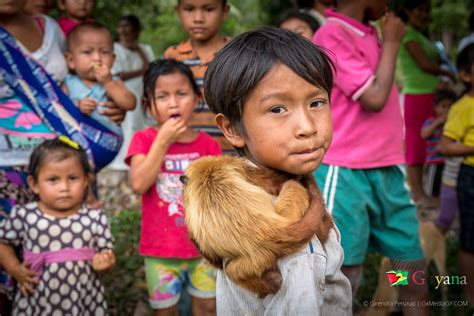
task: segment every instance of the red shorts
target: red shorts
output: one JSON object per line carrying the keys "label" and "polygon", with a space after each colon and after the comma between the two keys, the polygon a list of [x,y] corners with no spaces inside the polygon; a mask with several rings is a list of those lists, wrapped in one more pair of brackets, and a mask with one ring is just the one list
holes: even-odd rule
{"label": "red shorts", "polygon": [[406,133],[405,137],[406,145],[405,151],[406,157],[406,161],[409,166],[424,164],[426,153],[426,143],[424,139],[422,139],[420,135],[421,129],[426,119],[434,115],[434,94],[426,94],[412,95],[406,94],[404,100],[404,116]]}

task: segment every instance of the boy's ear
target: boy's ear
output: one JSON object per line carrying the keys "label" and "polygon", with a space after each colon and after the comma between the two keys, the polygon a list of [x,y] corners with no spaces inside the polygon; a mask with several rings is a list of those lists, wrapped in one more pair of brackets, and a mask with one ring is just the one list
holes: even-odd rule
{"label": "boy's ear", "polygon": [[229,4],[226,4],[223,9],[223,15],[222,20],[226,20],[227,19],[230,12],[230,8]]}
{"label": "boy's ear", "polygon": [[246,144],[244,139],[241,134],[237,129],[232,126],[228,118],[221,113],[220,113],[218,114],[217,114],[215,119],[218,126],[222,131],[225,137],[234,147],[243,148]]}
{"label": "boy's ear", "polygon": [[31,190],[34,194],[38,194],[39,192],[37,184],[33,177],[31,175],[27,177],[27,182]]}
{"label": "boy's ear", "polygon": [[459,76],[461,80],[461,81],[466,82],[472,83],[471,80],[472,82],[472,77],[471,73],[467,72],[464,70],[460,70],[459,72]]}

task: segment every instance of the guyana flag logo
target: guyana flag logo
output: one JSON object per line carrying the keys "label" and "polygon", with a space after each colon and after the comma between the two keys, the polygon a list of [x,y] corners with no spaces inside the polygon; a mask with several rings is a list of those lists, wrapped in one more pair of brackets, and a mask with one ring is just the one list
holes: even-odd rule
{"label": "guyana flag logo", "polygon": [[404,285],[408,285],[408,271],[394,270],[386,272],[388,278],[391,286],[397,286]]}

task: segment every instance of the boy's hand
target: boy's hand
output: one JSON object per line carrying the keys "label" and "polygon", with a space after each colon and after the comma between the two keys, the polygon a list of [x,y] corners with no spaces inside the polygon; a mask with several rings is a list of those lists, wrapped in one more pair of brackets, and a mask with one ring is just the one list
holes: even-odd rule
{"label": "boy's hand", "polygon": [[95,64],[93,67],[94,74],[96,78],[97,81],[102,84],[105,84],[111,81],[112,81],[112,76],[110,68],[106,65],[102,64]]}
{"label": "boy's hand", "polygon": [[384,42],[391,42],[400,43],[406,31],[406,26],[400,18],[396,16],[393,12],[387,12],[381,19],[381,28],[384,40]]}
{"label": "boy's hand", "polygon": [[115,265],[116,259],[114,254],[112,250],[108,250],[103,252],[95,254],[92,260],[92,266],[95,271],[100,272],[107,270],[111,268]]}
{"label": "boy's hand", "polygon": [[26,296],[34,292],[34,286],[38,284],[39,282],[37,278],[36,273],[30,270],[29,269],[32,264],[24,262],[18,266],[11,274],[17,282],[20,289],[23,295]]}
{"label": "boy's hand", "polygon": [[159,130],[158,139],[168,146],[173,143],[185,132],[187,127],[184,121],[179,117],[177,118],[170,118],[163,124]]}
{"label": "boy's hand", "polygon": [[82,113],[90,116],[92,112],[96,109],[98,105],[96,100],[91,98],[85,98],[80,100],[79,99],[78,106],[79,108]]}

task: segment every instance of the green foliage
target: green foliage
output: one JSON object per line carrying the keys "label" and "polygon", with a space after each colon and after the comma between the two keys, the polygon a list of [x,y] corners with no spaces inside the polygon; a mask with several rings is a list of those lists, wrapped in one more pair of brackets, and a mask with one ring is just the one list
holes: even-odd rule
{"label": "green foliage", "polygon": [[132,315],[137,303],[146,300],[146,292],[140,285],[145,284],[144,277],[143,258],[139,255],[138,250],[140,231],[140,225],[141,215],[139,211],[133,210],[123,210],[111,219],[111,225],[112,233],[115,239],[115,252],[117,260],[116,266],[111,271],[104,273],[103,278],[104,283],[107,293],[107,299],[109,307],[109,312],[114,315]]}

